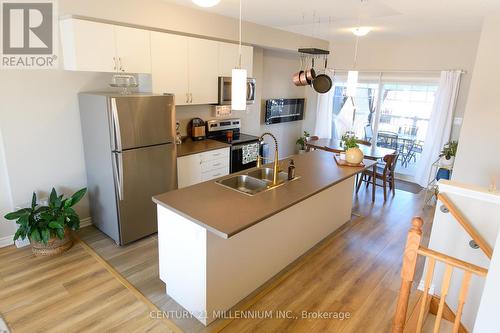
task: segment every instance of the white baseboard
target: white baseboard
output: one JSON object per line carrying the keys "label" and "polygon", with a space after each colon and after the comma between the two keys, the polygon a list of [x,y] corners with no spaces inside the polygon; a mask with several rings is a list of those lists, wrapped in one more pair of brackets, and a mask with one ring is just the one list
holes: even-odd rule
{"label": "white baseboard", "polygon": [[[14,235],[7,235],[9,236],[1,237],[0,240],[0,248],[6,247],[14,244],[14,243],[13,239]],[[92,225],[92,221],[91,217],[89,217],[80,220],[80,228],[86,227]],[[30,244],[28,240],[26,245],[25,243],[15,244],[19,247],[22,247]]]}
{"label": "white baseboard", "polygon": [[86,227],[92,225],[92,221],[91,217],[86,217],[88,218],[84,218],[80,220],[80,228]]}
{"label": "white baseboard", "polygon": [[14,235],[10,235],[8,236],[7,236],[0,238],[0,248],[8,246],[15,244],[14,243],[13,239]]}

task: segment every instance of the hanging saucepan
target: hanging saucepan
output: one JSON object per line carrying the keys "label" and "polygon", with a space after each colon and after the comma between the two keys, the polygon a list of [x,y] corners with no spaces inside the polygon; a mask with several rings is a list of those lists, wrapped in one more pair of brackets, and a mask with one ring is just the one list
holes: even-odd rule
{"label": "hanging saucepan", "polygon": [[302,86],[308,85],[309,84],[307,78],[306,74],[306,70],[302,71],[301,72],[299,78],[301,85]]}
{"label": "hanging saucepan", "polygon": [[312,57],[312,64],[311,68],[305,71],[305,74],[308,86],[309,84],[310,86],[316,77],[316,74],[314,68],[314,57]]}
{"label": "hanging saucepan", "polygon": [[301,56],[300,60],[300,64],[301,63],[299,72],[295,73],[292,78],[293,83],[297,86],[302,86],[302,85],[300,77],[304,73],[303,68],[303,59]]}
{"label": "hanging saucepan", "polygon": [[325,57],[325,73],[317,76],[316,77],[313,81],[313,87],[315,91],[321,94],[326,93],[332,88],[333,83],[330,77],[326,74],[327,64],[327,57]]}

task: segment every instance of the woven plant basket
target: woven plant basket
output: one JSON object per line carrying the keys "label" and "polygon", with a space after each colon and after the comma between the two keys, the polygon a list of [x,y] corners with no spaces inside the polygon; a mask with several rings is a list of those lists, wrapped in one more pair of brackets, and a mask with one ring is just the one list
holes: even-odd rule
{"label": "woven plant basket", "polygon": [[60,239],[56,237],[49,238],[47,245],[41,242],[37,242],[32,240],[31,239],[32,251],[35,256],[55,256],[60,254],[66,251],[72,247],[73,243],[70,235],[70,231],[67,227],[65,230],[64,238]]}

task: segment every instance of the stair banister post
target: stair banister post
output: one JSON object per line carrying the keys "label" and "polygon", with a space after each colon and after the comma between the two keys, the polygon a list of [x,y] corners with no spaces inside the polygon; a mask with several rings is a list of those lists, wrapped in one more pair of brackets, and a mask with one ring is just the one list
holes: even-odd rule
{"label": "stair banister post", "polygon": [[402,333],[404,328],[410,292],[414,276],[418,253],[418,251],[422,236],[422,229],[423,221],[419,216],[412,219],[412,226],[408,233],[406,245],[403,257],[403,262],[401,274],[402,280],[392,328],[392,333]]}

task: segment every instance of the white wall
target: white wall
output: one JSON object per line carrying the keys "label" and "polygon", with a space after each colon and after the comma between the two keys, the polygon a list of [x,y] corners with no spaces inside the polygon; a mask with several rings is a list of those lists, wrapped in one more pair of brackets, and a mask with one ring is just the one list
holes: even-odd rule
{"label": "white wall", "polygon": [[500,139],[500,86],[498,82],[500,71],[499,61],[500,57],[499,35],[500,27],[500,15],[485,18],[479,44],[476,61],[466,108],[466,111],[453,173],[453,179],[462,182],[488,186],[492,183],[499,184],[500,176],[500,156],[498,146]]}
{"label": "white wall", "polygon": [[498,317],[500,306],[500,283],[499,285],[500,277],[500,232],[497,238],[494,252],[491,260],[490,267],[487,277],[481,301],[474,328],[474,332],[487,333],[494,333],[498,332]]}
{"label": "white wall", "polygon": [[[459,69],[463,69],[468,72],[462,79],[460,95],[457,102],[456,117],[463,117],[475,59],[479,33],[474,33],[439,36],[414,37],[383,39],[377,38],[376,31],[359,40],[357,66],[359,70],[413,71]],[[352,41],[338,41],[332,40],[330,43],[331,61],[333,68],[350,69],[353,65],[355,40],[353,36]],[[458,138],[460,126],[454,126],[452,133],[453,138]],[[416,75],[409,73],[407,74],[397,74],[403,78]],[[436,78],[440,74],[436,73]]]}
{"label": "white wall", "polygon": [[[11,199],[14,207],[30,202],[32,192],[36,191],[41,195],[47,194],[53,186],[68,193],[85,186],[86,182],[77,95],[78,91],[106,89],[111,77],[111,74],[88,73],[57,70],[21,71],[7,70],[2,72],[0,79],[0,98],[2,102],[0,112],[0,129],[3,136],[5,163],[11,188]],[[89,216],[88,201],[84,199],[78,208],[82,218]]]}
{"label": "white wall", "polygon": [[15,233],[16,227],[14,222],[5,220],[3,217],[5,214],[12,210],[12,205],[10,189],[6,166],[5,161],[3,143],[2,134],[0,130],[0,246],[12,243],[9,236]]}

